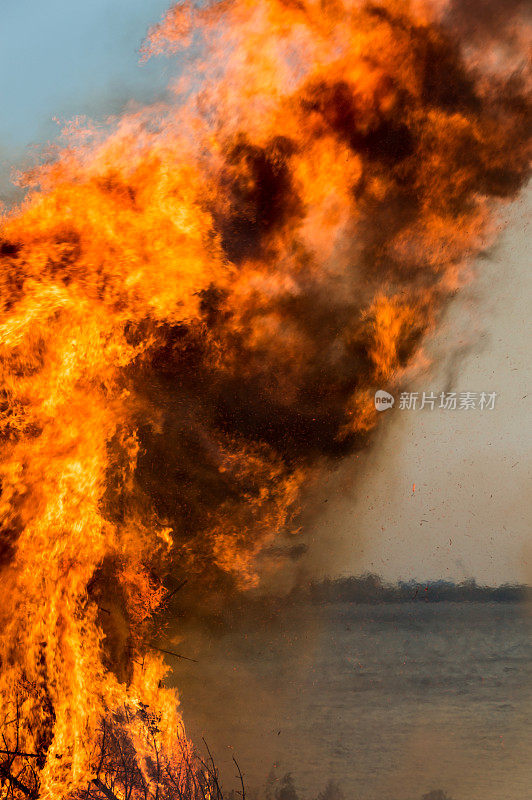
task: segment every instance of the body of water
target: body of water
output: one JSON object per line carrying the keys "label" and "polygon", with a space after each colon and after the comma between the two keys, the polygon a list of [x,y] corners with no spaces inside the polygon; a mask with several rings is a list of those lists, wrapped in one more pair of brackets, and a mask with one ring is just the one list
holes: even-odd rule
{"label": "body of water", "polygon": [[222,636],[191,637],[186,644],[199,661],[198,665],[181,662],[174,668],[173,681],[180,689],[187,730],[196,743],[205,737],[221,768],[227,786],[235,786],[233,754],[246,776],[250,797],[263,796],[268,775],[274,782],[290,771],[301,798],[315,798],[330,778],[340,785],[347,800],[418,800],[432,790],[441,790],[454,800],[528,800],[532,797],[531,648],[530,622],[526,609],[511,603],[419,603],[372,606],[341,604],[288,609],[269,621],[240,623]]}

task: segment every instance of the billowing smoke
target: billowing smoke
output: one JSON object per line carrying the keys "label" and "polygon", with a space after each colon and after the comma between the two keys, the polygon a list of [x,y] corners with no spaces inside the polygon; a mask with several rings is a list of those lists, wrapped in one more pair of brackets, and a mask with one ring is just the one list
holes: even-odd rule
{"label": "billowing smoke", "polygon": [[[503,46],[507,49],[517,51],[517,55],[522,57],[523,53],[522,46],[525,42],[531,19],[531,11],[529,5],[523,0],[510,0],[506,3],[499,0],[452,0],[445,9],[445,23],[464,43],[482,48],[489,42],[492,46],[499,47]],[[502,64],[506,63],[503,59]]]}
{"label": "billowing smoke", "polygon": [[163,658],[148,648],[155,615],[173,582],[188,578],[199,606],[213,592],[235,592],[255,584],[295,542],[300,491],[321,471],[368,443],[376,421],[374,389],[397,385],[419,356],[424,335],[436,325],[443,305],[468,278],[473,257],[493,236],[496,204],[515,197],[530,173],[530,77],[522,66],[506,75],[497,63],[491,74],[461,42],[441,11],[413,4],[296,0],[226,0],[208,5],[178,4],[149,36],[143,54],[188,51],[192,66],[175,86],[175,103],[145,108],[110,123],[106,131],[73,129],[56,159],[27,177],[30,190],[26,202],[4,218],[0,234],[2,297],[0,336],[2,381],[1,564],[7,599],[2,609],[1,690],[7,704],[24,688],[20,740],[25,752],[39,751],[38,797],[69,797],[93,776],[101,718],[126,707],[120,722],[139,753],[145,746],[141,708],[154,708],[167,752],[172,752],[172,727],[179,723],[174,695],[162,688]]}

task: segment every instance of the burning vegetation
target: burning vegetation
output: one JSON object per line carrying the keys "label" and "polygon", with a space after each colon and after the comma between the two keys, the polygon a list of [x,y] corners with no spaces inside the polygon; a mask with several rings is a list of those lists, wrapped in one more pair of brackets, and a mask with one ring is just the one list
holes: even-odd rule
{"label": "burning vegetation", "polygon": [[[0,230],[1,514],[0,568],[4,599],[0,613],[1,798],[216,798],[214,769],[196,759],[185,736],[175,694],[164,687],[164,656],[151,646],[155,622],[175,584],[187,577],[200,606],[206,598],[256,585],[262,570],[274,570],[282,548],[271,548],[274,540],[293,542],[301,488],[323,470],[367,443],[376,422],[372,393],[380,386],[398,386],[446,302],[469,277],[471,260],[496,232],[493,214],[499,202],[514,198],[528,177],[530,150],[529,75],[519,61],[520,36],[505,35],[500,47],[488,36],[492,55],[461,43],[442,8],[415,2],[344,2],[340,0],[227,0],[206,4],[179,3],[149,35],[142,55],[179,51],[191,66],[173,86],[175,100],[140,109],[97,129],[73,127],[56,158],[26,176],[27,199],[3,217]],[[504,48],[512,50],[512,71],[505,73]]]}

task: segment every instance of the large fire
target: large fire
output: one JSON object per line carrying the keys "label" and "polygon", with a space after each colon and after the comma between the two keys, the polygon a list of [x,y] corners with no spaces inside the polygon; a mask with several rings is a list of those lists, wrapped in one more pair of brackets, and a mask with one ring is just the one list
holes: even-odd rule
{"label": "large fire", "polygon": [[149,106],[95,129],[72,126],[68,141],[53,161],[26,176],[27,199],[4,216],[0,227],[1,511],[1,725],[0,781],[2,798],[159,798],[212,796],[212,775],[197,763],[183,732],[176,695],[164,687],[164,656],[150,647],[155,615],[169,593],[163,576],[187,577],[202,593],[256,585],[264,555],[275,538],[293,530],[301,487],[330,463],[364,445],[376,422],[373,391],[398,385],[448,298],[468,279],[472,259],[494,234],[493,209],[523,186],[529,170],[529,75],[519,66],[506,75],[499,48],[516,48],[523,37],[509,37],[490,53],[460,46],[443,9],[416,2],[361,3],[339,0],[225,0],[206,5],[178,4],[150,34],[142,53],[187,52],[192,66],[173,87],[175,102]]}

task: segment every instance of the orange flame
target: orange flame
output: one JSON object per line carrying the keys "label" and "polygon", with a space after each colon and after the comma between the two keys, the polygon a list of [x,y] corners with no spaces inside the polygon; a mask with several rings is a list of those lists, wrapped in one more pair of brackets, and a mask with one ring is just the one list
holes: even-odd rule
{"label": "orange flame", "polygon": [[[145,786],[154,788],[153,741],[176,770],[190,762],[175,695],[162,687],[166,670],[161,655],[148,649],[154,617],[166,594],[161,574],[190,574],[200,589],[256,584],[258,557],[287,529],[297,511],[300,486],[327,463],[363,445],[376,422],[371,393],[382,384],[397,385],[444,303],[468,276],[468,264],[492,234],[491,213],[495,201],[513,197],[529,176],[528,76],[486,76],[438,21],[441,12],[420,4],[295,0],[225,0],[200,8],[189,2],[176,6],[148,36],[144,57],[201,43],[202,56],[189,80],[176,83],[176,105],[155,105],[114,121],[106,132],[72,129],[56,160],[25,177],[32,190],[23,204],[4,216],[0,232],[1,487],[2,536],[0,554],[3,586],[0,695],[11,760],[0,776],[14,797],[77,798],[89,783],[98,797],[98,760],[105,724],[119,725],[130,743]],[[33,771],[20,753],[36,754]]]}

